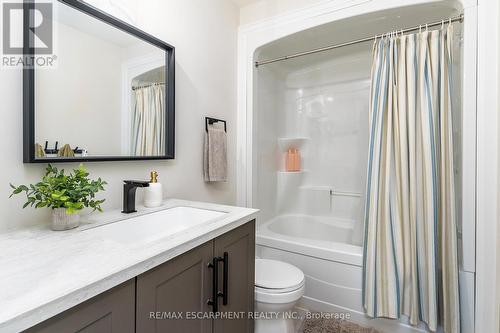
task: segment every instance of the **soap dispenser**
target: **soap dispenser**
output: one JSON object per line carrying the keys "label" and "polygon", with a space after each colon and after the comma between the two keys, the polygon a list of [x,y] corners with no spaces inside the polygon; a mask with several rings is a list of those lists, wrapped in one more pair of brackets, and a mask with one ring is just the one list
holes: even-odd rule
{"label": "soap dispenser", "polygon": [[157,182],[158,173],[155,171],[151,171],[151,178],[149,186],[145,188],[144,199],[144,206],[151,208],[161,206],[163,198],[162,188],[162,184]]}

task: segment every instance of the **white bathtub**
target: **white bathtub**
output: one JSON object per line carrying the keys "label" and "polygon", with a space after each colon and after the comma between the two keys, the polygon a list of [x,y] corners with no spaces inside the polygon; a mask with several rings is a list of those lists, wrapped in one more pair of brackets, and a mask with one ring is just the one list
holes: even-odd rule
{"label": "white bathtub", "polygon": [[308,256],[349,265],[362,266],[362,247],[358,246],[352,245],[353,222],[345,220],[328,217],[319,217],[303,215],[281,215],[259,226],[257,230],[257,245],[289,251]]}
{"label": "white bathtub", "polygon": [[363,251],[362,247],[351,244],[353,228],[353,222],[329,217],[319,217],[303,215],[280,215],[257,227],[256,240],[256,255],[262,258],[281,260],[292,264],[300,268],[306,276],[306,287],[304,296],[299,302],[299,306],[313,311],[324,312],[349,313],[352,320],[363,325],[374,327],[383,332],[399,333],[424,332],[422,328],[413,328],[402,322],[379,319],[373,320],[366,317],[362,307],[362,259]]}

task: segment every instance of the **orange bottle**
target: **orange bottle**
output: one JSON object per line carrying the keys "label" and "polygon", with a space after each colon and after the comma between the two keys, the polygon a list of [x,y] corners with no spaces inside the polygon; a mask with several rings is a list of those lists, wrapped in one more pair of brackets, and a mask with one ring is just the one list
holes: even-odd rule
{"label": "orange bottle", "polygon": [[285,168],[287,172],[296,172],[300,171],[301,165],[301,160],[299,151],[295,148],[289,148],[286,154],[285,159]]}
{"label": "orange bottle", "polygon": [[294,156],[294,171],[299,172],[301,169],[301,157],[300,153],[298,149],[295,149]]}
{"label": "orange bottle", "polygon": [[295,159],[294,156],[294,152],[292,148],[289,148],[286,154],[285,159],[285,168],[287,172],[291,172],[295,171],[294,168]]}

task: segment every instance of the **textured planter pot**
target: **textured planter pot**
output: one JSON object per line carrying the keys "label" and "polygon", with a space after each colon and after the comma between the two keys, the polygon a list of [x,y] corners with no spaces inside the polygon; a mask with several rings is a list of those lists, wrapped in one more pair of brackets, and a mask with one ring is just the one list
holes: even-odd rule
{"label": "textured planter pot", "polygon": [[59,231],[71,229],[76,228],[79,224],[79,220],[80,216],[77,214],[67,214],[65,208],[57,208],[52,210],[52,220],[51,229],[55,231]]}

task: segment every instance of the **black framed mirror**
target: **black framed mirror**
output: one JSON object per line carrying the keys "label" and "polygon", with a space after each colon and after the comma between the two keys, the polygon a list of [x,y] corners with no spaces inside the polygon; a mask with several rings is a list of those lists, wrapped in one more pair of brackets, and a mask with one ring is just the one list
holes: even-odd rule
{"label": "black framed mirror", "polygon": [[[23,55],[36,60],[31,63],[25,63],[23,70],[23,120],[24,124],[23,159],[25,163],[38,163],[173,159],[175,152],[175,48],[168,44],[122,21],[78,0],[60,0],[52,2],[51,14],[42,10],[43,19],[51,21],[51,55],[33,41],[39,37],[44,47],[42,32],[46,35],[48,27],[38,23],[40,12],[36,1],[24,1]],[[38,63],[40,57],[47,61]],[[47,59],[53,61],[48,66]]]}

